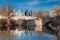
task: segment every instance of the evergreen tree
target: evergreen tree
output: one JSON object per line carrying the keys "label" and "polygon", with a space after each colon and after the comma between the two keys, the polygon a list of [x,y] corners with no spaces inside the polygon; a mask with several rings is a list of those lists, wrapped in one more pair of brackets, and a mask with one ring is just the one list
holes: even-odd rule
{"label": "evergreen tree", "polygon": [[27,17],[28,15],[28,9],[26,9]]}
{"label": "evergreen tree", "polygon": [[25,14],[26,15],[28,16],[28,9],[26,9]]}
{"label": "evergreen tree", "polygon": [[25,10],[25,15],[27,15],[26,12]]}
{"label": "evergreen tree", "polygon": [[29,11],[29,15],[30,17],[30,13]]}
{"label": "evergreen tree", "polygon": [[32,9],[30,15],[31,17],[32,15]]}

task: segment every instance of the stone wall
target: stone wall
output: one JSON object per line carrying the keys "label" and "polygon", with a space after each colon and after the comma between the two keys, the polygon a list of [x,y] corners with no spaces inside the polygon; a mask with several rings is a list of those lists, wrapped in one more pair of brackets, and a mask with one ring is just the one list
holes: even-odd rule
{"label": "stone wall", "polygon": [[36,20],[25,20],[25,29],[30,30],[35,30],[35,24],[36,26],[35,21]]}
{"label": "stone wall", "polygon": [[39,20],[35,20],[36,28],[35,26],[35,31],[42,31],[42,19],[40,18]]}
{"label": "stone wall", "polygon": [[28,20],[24,21],[27,22],[25,24],[28,30],[40,31],[42,31],[42,19],[37,19],[39,20],[35,19],[37,20]]}

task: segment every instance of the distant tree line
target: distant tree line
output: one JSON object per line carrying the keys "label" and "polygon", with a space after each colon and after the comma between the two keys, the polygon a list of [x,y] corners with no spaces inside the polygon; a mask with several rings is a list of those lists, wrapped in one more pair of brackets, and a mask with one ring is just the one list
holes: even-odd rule
{"label": "distant tree line", "polygon": [[[47,9],[46,11],[40,10],[36,12],[37,11],[34,11],[30,10],[30,12],[27,8],[26,11],[25,10],[24,15],[29,16],[35,16],[41,18],[49,18],[50,16],[49,17],[50,13]],[[4,4],[3,7],[0,7],[0,15],[4,15],[10,17],[10,14],[13,13],[13,8],[11,4]],[[54,13],[55,14],[56,14],[54,17],[60,16],[60,6],[55,6],[53,7]],[[51,9],[51,11],[52,11],[52,10]],[[45,15],[45,13],[46,13],[46,14]]]}
{"label": "distant tree line", "polygon": [[[52,16],[50,16],[50,12],[47,10],[43,11],[45,10],[41,10],[32,12],[32,9],[29,13],[28,9],[26,9],[25,14],[27,16],[33,16],[33,15],[39,18],[48,18]],[[55,17],[60,16],[60,7],[58,6],[54,6],[51,11],[54,10],[54,11],[51,15],[55,14],[57,14],[53,16]],[[49,10],[50,10],[50,9],[49,8]]]}

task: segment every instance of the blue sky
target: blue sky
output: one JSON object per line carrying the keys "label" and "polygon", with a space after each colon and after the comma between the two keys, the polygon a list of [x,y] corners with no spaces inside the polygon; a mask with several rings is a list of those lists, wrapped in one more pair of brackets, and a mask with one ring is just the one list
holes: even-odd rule
{"label": "blue sky", "polygon": [[21,10],[21,12],[25,12],[26,9],[33,10],[33,11],[40,10],[46,10],[50,8],[51,8],[56,5],[60,6],[60,0],[0,0],[0,6],[2,6],[4,4],[8,4],[8,3],[12,4],[12,5],[15,10]]}

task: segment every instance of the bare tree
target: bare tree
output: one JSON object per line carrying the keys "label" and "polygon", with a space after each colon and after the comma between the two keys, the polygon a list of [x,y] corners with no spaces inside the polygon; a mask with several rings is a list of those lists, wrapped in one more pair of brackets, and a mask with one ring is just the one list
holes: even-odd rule
{"label": "bare tree", "polygon": [[13,8],[11,4],[4,4],[3,7],[8,13],[7,12],[7,16],[10,16],[10,12],[11,14],[13,12]]}
{"label": "bare tree", "polygon": [[41,11],[39,11],[34,15],[39,18],[43,18],[43,12]]}
{"label": "bare tree", "polygon": [[49,11],[36,11],[38,12],[34,12],[36,17],[41,18],[49,18]]}
{"label": "bare tree", "polygon": [[0,15],[5,16],[7,15],[7,12],[4,8],[0,7]]}
{"label": "bare tree", "polygon": [[49,11],[45,11],[44,14],[46,12],[45,16],[43,17],[45,18],[49,18]]}
{"label": "bare tree", "polygon": [[60,14],[60,7],[58,6],[54,6],[54,9],[58,17],[59,16],[60,16],[59,12]]}

